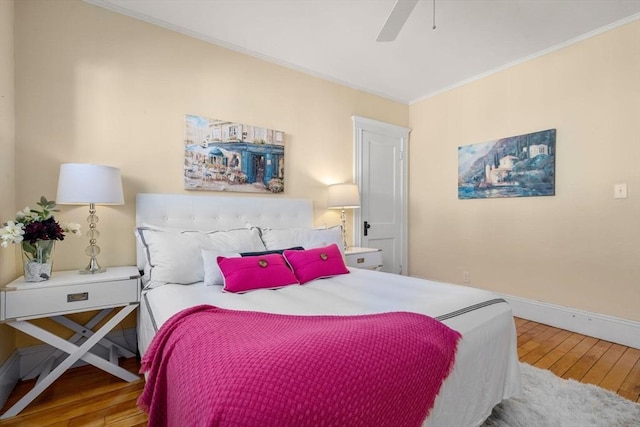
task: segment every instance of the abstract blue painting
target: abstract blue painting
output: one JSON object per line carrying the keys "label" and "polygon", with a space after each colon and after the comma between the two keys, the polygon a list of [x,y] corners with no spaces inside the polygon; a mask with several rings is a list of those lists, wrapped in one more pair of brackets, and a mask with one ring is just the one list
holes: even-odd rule
{"label": "abstract blue painting", "polygon": [[458,148],[458,198],[462,199],[549,196],[555,195],[555,154],[556,128],[542,131],[505,138],[492,141],[464,146]]}

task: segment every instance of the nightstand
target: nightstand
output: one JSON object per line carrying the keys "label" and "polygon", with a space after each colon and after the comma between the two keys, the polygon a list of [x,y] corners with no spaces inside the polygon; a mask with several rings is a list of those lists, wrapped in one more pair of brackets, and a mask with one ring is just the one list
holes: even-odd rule
{"label": "nightstand", "polygon": [[381,271],[383,264],[383,257],[381,249],[374,248],[352,247],[346,248],[345,255],[346,265],[349,267]]}
{"label": "nightstand", "polygon": [[[39,377],[34,388],[30,391],[1,416],[0,419],[15,416],[76,362],[81,359],[128,382],[139,380],[138,376],[118,366],[118,356],[135,357],[133,352],[105,338],[106,334],[112,330],[130,313],[138,307],[140,295],[139,272],[135,266],[109,268],[106,272],[93,275],[80,275],[77,270],[53,272],[51,280],[40,282],[25,282],[23,276],[0,288],[0,321],[44,342],[58,349],[38,367]],[[66,340],[34,324],[29,320],[48,318],[75,332],[73,336]],[[96,310],[101,310],[83,326],[74,322],[64,315]],[[99,345],[109,350],[108,360],[90,352],[92,348]],[[114,310],[116,314],[96,331],[91,330]],[[54,367],[56,359],[65,353],[69,354],[60,364]],[[81,338],[85,338],[85,342],[79,343]]]}

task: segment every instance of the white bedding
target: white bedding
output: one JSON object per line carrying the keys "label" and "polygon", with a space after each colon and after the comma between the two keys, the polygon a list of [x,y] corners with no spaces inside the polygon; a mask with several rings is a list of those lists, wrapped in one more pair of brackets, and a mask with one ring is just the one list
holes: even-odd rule
{"label": "white bedding", "polygon": [[291,286],[277,290],[258,290],[243,294],[222,293],[220,286],[206,286],[202,283],[190,285],[166,285],[147,291],[143,294],[138,325],[139,350],[143,354],[158,328],[173,315],[185,308],[200,304],[207,304],[230,309],[260,311],[283,314],[299,314],[306,315],[329,314],[342,315],[376,313],[394,311],[411,311],[435,317],[462,334],[453,371],[445,382],[424,426],[478,426],[487,418],[496,403],[520,393],[520,377],[516,346],[516,335],[511,310],[508,304],[491,293],[482,290],[373,271],[352,269],[350,274],[319,280],[300,286]]}

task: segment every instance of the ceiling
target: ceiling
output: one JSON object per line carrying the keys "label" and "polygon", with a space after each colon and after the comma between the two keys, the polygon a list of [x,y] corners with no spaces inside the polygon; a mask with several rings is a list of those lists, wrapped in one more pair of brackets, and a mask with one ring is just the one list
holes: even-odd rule
{"label": "ceiling", "polygon": [[420,0],[396,39],[391,42],[376,42],[376,37],[394,6],[394,0],[84,0],[89,3],[168,28],[225,47],[355,88],[408,104],[602,31],[640,18],[640,0],[435,0],[436,30],[432,29],[434,0]]}

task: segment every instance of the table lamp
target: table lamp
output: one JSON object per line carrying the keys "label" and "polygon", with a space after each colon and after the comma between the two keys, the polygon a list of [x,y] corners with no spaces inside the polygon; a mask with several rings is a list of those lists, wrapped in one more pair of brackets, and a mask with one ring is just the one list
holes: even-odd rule
{"label": "table lamp", "polygon": [[95,205],[124,205],[124,200],[120,170],[114,167],[94,164],[66,163],[60,166],[56,203],[74,205],[89,204],[89,215],[87,219],[89,230],[87,234],[89,241],[89,245],[85,250],[85,254],[90,257],[89,263],[85,269],[80,270],[80,274],[92,274],[105,272],[106,268],[100,266],[96,258],[100,253],[100,249],[96,242],[100,235],[96,227],[98,220],[96,213]]}
{"label": "table lamp", "polygon": [[328,186],[328,192],[327,207],[331,209],[341,209],[342,237],[344,250],[347,250],[346,235],[346,220],[345,209],[352,209],[360,207],[360,199],[358,187],[356,184],[349,184],[345,183],[343,184],[336,184]]}

